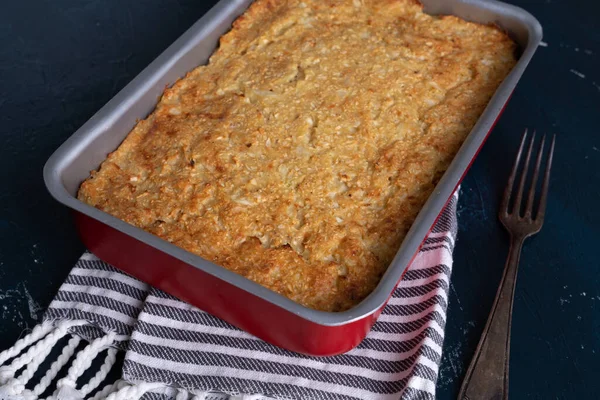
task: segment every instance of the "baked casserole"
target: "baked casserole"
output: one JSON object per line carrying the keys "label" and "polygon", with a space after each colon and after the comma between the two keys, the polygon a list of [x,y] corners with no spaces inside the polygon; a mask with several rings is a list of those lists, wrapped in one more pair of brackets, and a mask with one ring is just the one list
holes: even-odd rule
{"label": "baked casserole", "polygon": [[256,0],[221,39],[220,44],[207,65],[196,68],[165,91],[154,111],[134,128],[123,142],[81,186],[77,197],[83,201],[256,282],[312,309],[341,312],[357,304],[375,288],[399,247],[412,222],[496,90],[515,63],[515,43],[498,28],[468,22],[452,16],[428,16],[416,0]]}

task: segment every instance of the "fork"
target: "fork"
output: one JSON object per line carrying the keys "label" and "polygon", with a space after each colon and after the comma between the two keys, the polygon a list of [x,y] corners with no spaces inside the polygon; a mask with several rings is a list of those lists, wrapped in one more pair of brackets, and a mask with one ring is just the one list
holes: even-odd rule
{"label": "fork", "polygon": [[459,394],[458,400],[508,400],[508,379],[510,344],[510,334],[514,295],[520,254],[525,239],[541,231],[545,215],[550,174],[556,136],[553,136],[547,158],[545,172],[535,216],[533,210],[536,188],[544,151],[545,139],[544,135],[539,146],[535,165],[523,213],[523,194],[535,139],[535,131],[530,140],[516,195],[510,207],[514,184],[527,137],[527,130],[525,130],[503,197],[499,213],[499,219],[510,234],[510,248],[506,264],[494,303],[474,357],[468,369]]}

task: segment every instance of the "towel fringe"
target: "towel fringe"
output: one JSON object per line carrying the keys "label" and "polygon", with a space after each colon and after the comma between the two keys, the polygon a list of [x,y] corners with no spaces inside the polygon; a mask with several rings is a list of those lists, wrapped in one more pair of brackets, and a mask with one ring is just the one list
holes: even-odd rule
{"label": "towel fringe", "polygon": [[86,384],[80,389],[76,388],[77,379],[91,366],[93,360],[97,357],[99,353],[108,348],[113,344],[116,335],[113,331],[106,335],[92,341],[86,348],[79,352],[69,369],[66,376],[58,381],[54,397],[61,400],[79,400],[83,399],[102,382],[116,361],[116,349],[109,350],[105,362],[95,376]]}
{"label": "towel fringe", "polygon": [[90,400],[101,400],[105,399],[111,394],[116,392],[122,388],[129,385],[130,384],[122,380],[118,380],[112,384],[109,384],[95,394]]}
{"label": "towel fringe", "polygon": [[[82,320],[62,320],[57,322],[47,321],[34,327],[30,333],[18,341],[10,348],[0,353],[0,400],[39,400],[41,395],[48,389],[61,370],[75,354],[81,339],[77,336],[71,335],[68,342],[63,348],[61,353],[49,368],[33,390],[26,389],[26,385],[30,382],[41,365],[45,361],[61,339],[69,334],[69,328],[90,324]],[[105,336],[95,339],[77,354],[68,370],[67,375],[56,383],[56,390],[47,400],[82,400],[98,387],[106,378],[115,363],[118,350],[112,347],[118,335],[114,332],[109,332]],[[77,381],[90,367],[93,361],[106,349],[106,354],[103,364],[92,378],[79,389],[77,389]],[[104,398],[112,392],[116,392],[127,383],[108,385],[93,397],[96,400]],[[10,364],[3,365],[11,360]],[[22,370],[21,374],[17,375]]]}
{"label": "towel fringe", "polygon": [[64,367],[75,352],[75,350],[80,343],[82,339],[78,336],[72,336],[67,345],[63,349],[61,355],[52,363],[46,374],[34,388],[33,392],[36,396],[40,396],[50,385],[57,376],[60,370]]}
{"label": "towel fringe", "polygon": [[[170,398],[177,400],[208,400],[214,398],[214,393],[203,391],[190,391],[183,388],[178,388],[161,383],[154,382],[154,383],[147,382],[131,383],[120,381],[120,388],[114,391],[105,393],[109,393],[104,400],[139,400],[147,393],[165,394]],[[230,396],[230,400],[253,400],[264,399],[264,396],[256,395],[242,395],[240,396]],[[103,397],[90,399],[93,400],[98,400]]]}
{"label": "towel fringe", "polygon": [[143,395],[152,390],[167,387],[161,383],[144,383],[132,384],[127,384],[118,390],[111,393],[106,397],[106,400],[139,400]]}
{"label": "towel fringe", "polygon": [[[40,396],[47,390],[63,368],[77,354],[67,372],[66,376],[58,380],[53,394],[45,400],[83,400],[103,382],[116,362],[118,350],[111,345],[121,337],[112,331],[92,341],[83,349],[75,353],[82,340],[79,336],[71,335],[61,352],[32,391],[25,388],[41,365],[45,361],[61,339],[69,334],[69,328],[90,324],[83,320],[62,320],[60,321],[46,321],[34,327],[30,333],[18,341],[10,348],[0,353],[0,400],[41,400]],[[150,391],[173,391],[176,400],[200,400],[206,398],[181,389],[174,388],[161,383],[143,383],[131,384],[122,380],[106,385],[88,400],[137,400]],[[77,381],[90,367],[93,361],[106,349],[104,362],[95,375],[77,390]],[[20,370],[24,370],[20,375],[16,376]],[[12,359],[9,365],[3,364]]]}
{"label": "towel fringe", "polygon": [[[43,400],[39,397],[47,390],[63,368],[76,355],[65,376],[57,381],[55,392],[44,400],[82,400],[86,397],[90,400],[140,400],[147,392],[167,393],[176,400],[205,400],[212,397],[208,392],[194,392],[160,383],[151,383],[147,382],[131,383],[122,380],[106,385],[93,396],[87,396],[101,385],[116,362],[118,350],[112,346],[121,336],[111,332],[90,342],[83,350],[76,351],[82,340],[79,336],[69,334],[69,329],[78,326],[89,325],[89,321],[79,320],[63,320],[59,321],[46,321],[34,327],[30,333],[18,341],[10,348],[0,353],[0,400]],[[30,382],[41,365],[45,361],[61,339],[69,335],[71,336],[61,353],[51,365],[33,390],[26,389],[26,385]],[[103,364],[90,380],[77,389],[77,380],[90,368],[93,361],[106,349],[106,354]],[[231,399],[254,400],[255,396],[243,396]],[[20,370],[24,371],[20,375],[16,376]],[[12,359],[9,365],[3,364]]]}

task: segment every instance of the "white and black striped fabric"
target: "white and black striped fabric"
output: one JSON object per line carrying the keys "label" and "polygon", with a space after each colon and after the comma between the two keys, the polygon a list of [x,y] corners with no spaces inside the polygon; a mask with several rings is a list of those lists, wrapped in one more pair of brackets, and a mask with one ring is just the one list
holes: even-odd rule
{"label": "white and black striped fabric", "polygon": [[44,320],[89,320],[90,325],[71,328],[71,331],[89,341],[103,336],[109,331],[113,331],[120,335],[116,344],[119,349],[126,350],[132,332],[150,289],[150,286],[128,275],[105,263],[90,253],[84,253],[69,274],[51,303],[44,316]]}
{"label": "white and black striped fabric", "polygon": [[[46,314],[47,319],[84,319],[90,321],[90,327],[76,327],[74,332],[88,339],[99,337],[109,330],[123,335],[118,347],[126,350],[122,377],[129,382],[154,382],[185,389],[208,400],[223,400],[235,395],[247,399],[434,399],[443,341],[453,249],[457,233],[456,212],[457,193],[451,200],[366,339],[356,348],[345,354],[331,357],[309,357],[284,350],[262,341],[234,327],[229,324],[117,270],[89,254],[83,256],[66,280]],[[161,393],[147,393],[144,398],[155,399],[173,398],[168,390]]]}

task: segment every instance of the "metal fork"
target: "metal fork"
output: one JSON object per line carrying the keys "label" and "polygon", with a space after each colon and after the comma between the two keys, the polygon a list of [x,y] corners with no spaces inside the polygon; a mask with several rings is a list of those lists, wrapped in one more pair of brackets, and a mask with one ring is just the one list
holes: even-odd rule
{"label": "metal fork", "polygon": [[492,309],[481,338],[462,385],[458,400],[508,400],[508,379],[511,323],[517,272],[521,250],[525,239],[541,230],[545,215],[550,173],[556,136],[553,136],[547,158],[546,167],[537,209],[534,217],[533,208],[537,183],[544,151],[545,135],[541,140],[523,214],[523,194],[535,139],[535,131],[531,138],[513,205],[509,208],[513,194],[513,188],[527,136],[527,130],[525,130],[503,198],[498,217],[510,234],[510,249],[503,275]]}

